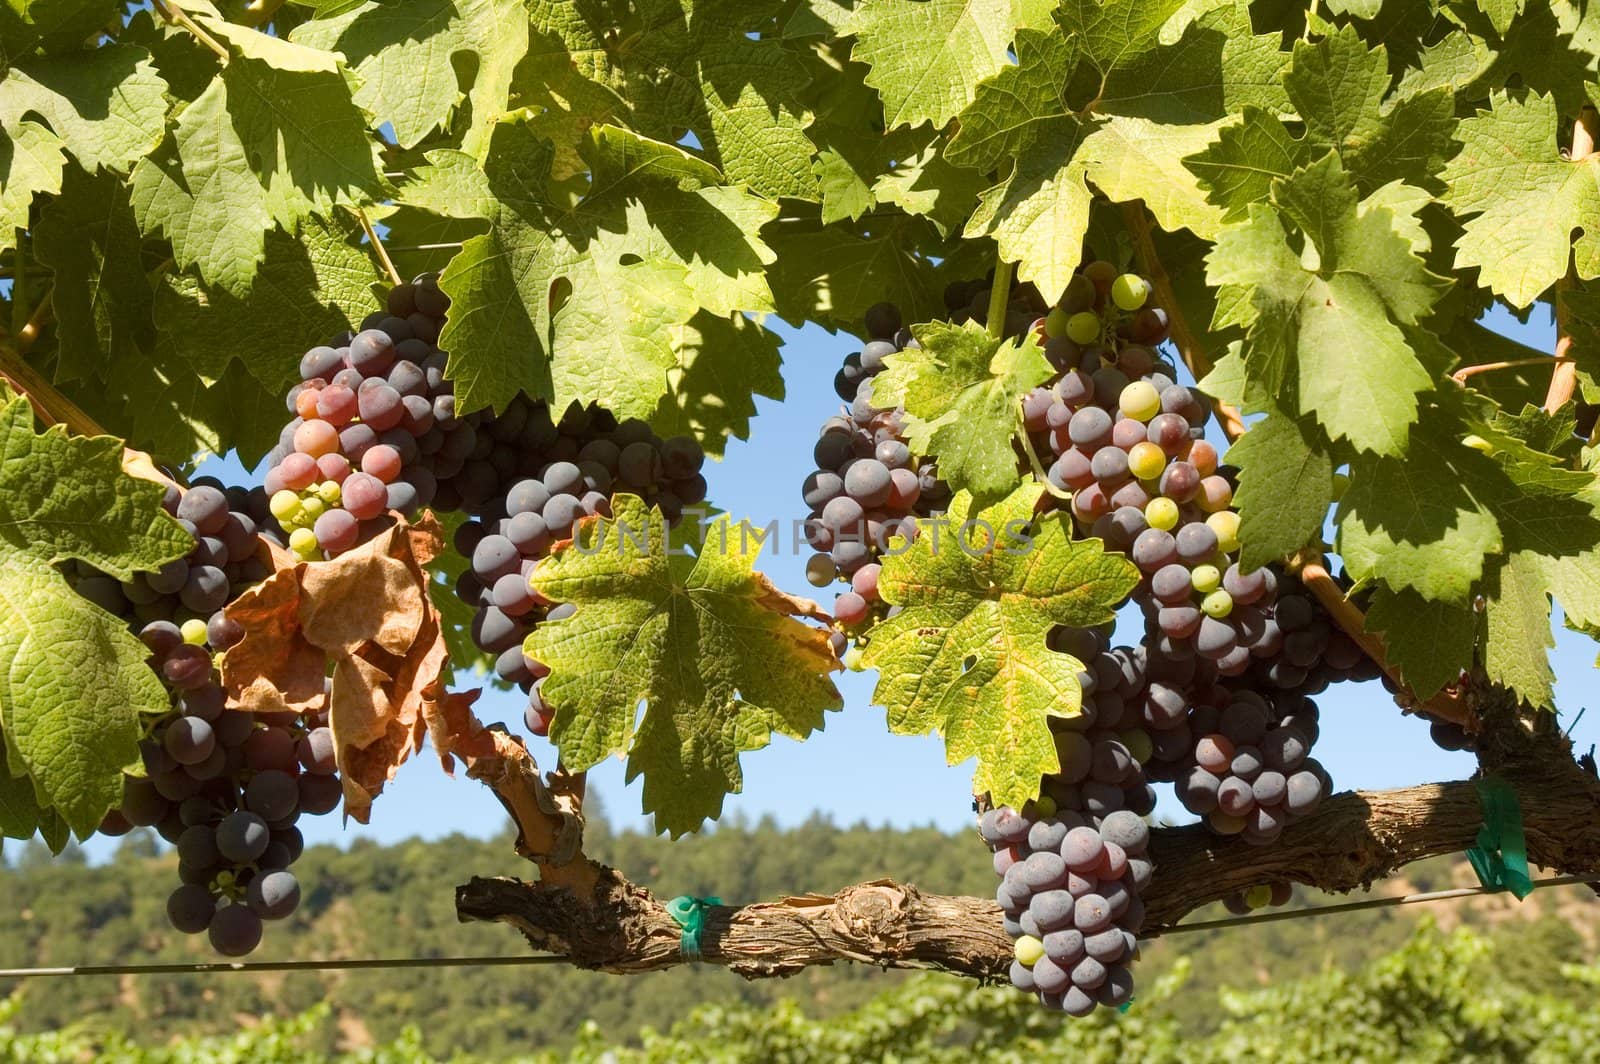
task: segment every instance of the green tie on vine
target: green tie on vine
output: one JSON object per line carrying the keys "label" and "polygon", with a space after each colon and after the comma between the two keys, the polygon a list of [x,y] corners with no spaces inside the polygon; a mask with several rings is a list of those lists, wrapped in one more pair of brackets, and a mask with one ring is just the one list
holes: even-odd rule
{"label": "green tie on vine", "polygon": [[1521,901],[1532,889],[1519,801],[1514,790],[1502,777],[1490,776],[1478,780],[1477,788],[1486,821],[1478,833],[1476,845],[1467,850],[1466,854],[1483,887],[1509,890]]}
{"label": "green tie on vine", "polygon": [[683,957],[695,962],[701,958],[700,936],[704,926],[705,912],[708,907],[723,905],[721,897],[712,896],[703,898],[682,895],[672,899],[667,905],[667,911],[682,928],[680,948]]}

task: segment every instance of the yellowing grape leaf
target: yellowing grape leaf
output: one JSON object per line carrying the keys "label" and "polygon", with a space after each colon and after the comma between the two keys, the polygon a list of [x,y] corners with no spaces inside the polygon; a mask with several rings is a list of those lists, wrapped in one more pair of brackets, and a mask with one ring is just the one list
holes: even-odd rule
{"label": "yellowing grape leaf", "polygon": [[[166,688],[146,664],[147,651],[119,619],[75,594],[53,564],[76,558],[123,580],[137,570],[152,570],[187,553],[193,541],[161,508],[162,488],[124,473],[121,442],[109,437],[73,438],[57,427],[36,435],[31,404],[0,386],[0,581],[0,734],[5,751],[0,773],[29,779],[37,810],[54,810],[79,837],[86,837],[122,795],[122,768],[136,759],[141,715],[164,713],[171,705]],[[6,822],[23,820],[22,801],[12,800]]]}
{"label": "yellowing grape leaf", "polygon": [[898,734],[942,734],[951,765],[976,756],[974,792],[988,792],[995,803],[1018,806],[1038,795],[1042,776],[1060,768],[1047,718],[1076,716],[1083,698],[1077,675],[1083,663],[1047,648],[1046,637],[1055,626],[1087,627],[1108,622],[1138,582],[1138,571],[1124,556],[1106,553],[1100,540],[1072,540],[1071,517],[1061,512],[1033,513],[1043,488],[1028,483],[995,506],[979,511],[965,491],[955,496],[946,517],[923,520],[917,541],[885,560],[880,579],[881,595],[901,610],[872,628],[862,663],[881,672],[873,699],[887,708],[890,730]]}
{"label": "yellowing grape leaf", "polygon": [[527,639],[526,652],[552,670],[541,690],[556,712],[551,734],[568,769],[581,772],[611,755],[627,757],[627,779],[644,778],[643,806],[660,828],[678,836],[721,814],[724,795],[741,791],[741,753],[766,747],[775,731],[801,740],[824,724],[823,714],[842,705],[829,674],[838,668],[826,631],[798,619],[823,616],[817,604],[780,592],[752,567],[761,549],[759,534],[724,517],[705,527],[697,554],[688,554],[690,530],[684,526],[670,536],[659,513],[633,495],[614,496],[614,518],[586,520],[577,537],[536,569],[533,584],[547,599],[576,605],[572,618],[538,626]]}

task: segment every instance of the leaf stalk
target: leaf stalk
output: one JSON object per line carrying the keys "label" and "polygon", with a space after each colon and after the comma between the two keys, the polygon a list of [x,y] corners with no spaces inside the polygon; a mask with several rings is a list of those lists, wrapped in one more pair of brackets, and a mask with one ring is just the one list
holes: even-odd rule
{"label": "leaf stalk", "polygon": [[991,290],[986,323],[987,332],[992,339],[999,340],[1003,337],[1013,266],[998,256]]}

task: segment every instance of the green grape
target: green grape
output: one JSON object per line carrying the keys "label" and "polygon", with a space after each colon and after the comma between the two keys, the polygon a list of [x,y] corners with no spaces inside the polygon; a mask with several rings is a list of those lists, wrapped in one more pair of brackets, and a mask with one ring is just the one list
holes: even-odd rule
{"label": "green grape", "polygon": [[1112,283],[1111,294],[1114,303],[1121,310],[1131,312],[1137,310],[1144,305],[1148,298],[1151,286],[1144,278],[1132,273],[1123,273]]}
{"label": "green grape", "polygon": [[311,529],[302,527],[294,530],[290,535],[289,544],[292,551],[303,560],[310,560],[319,554],[319,550],[315,534]]}
{"label": "green grape", "polygon": [[1165,497],[1158,497],[1151,500],[1145,507],[1145,516],[1149,526],[1165,531],[1169,531],[1177,525],[1179,518],[1179,509],[1177,503]]}
{"label": "green grape", "polygon": [[1201,610],[1207,615],[1217,619],[1225,618],[1232,612],[1233,604],[1232,596],[1225,590],[1217,589],[1206,595],[1201,601]]}
{"label": "green grape", "polygon": [[1119,408],[1123,416],[1146,423],[1162,411],[1160,394],[1152,383],[1142,380],[1129,383],[1119,395]]}
{"label": "green grape", "polygon": [[196,618],[184,622],[181,626],[180,630],[183,641],[188,644],[199,646],[204,645],[207,640],[207,626],[205,621]]}
{"label": "green grape", "polygon": [[1067,334],[1069,317],[1068,312],[1059,307],[1051,308],[1045,319],[1045,331],[1048,338],[1057,339]]}
{"label": "green grape", "polygon": [[1128,452],[1128,463],[1131,474],[1140,481],[1151,481],[1159,478],[1166,466],[1167,459],[1165,453],[1159,445],[1148,441],[1143,441],[1134,445]]}
{"label": "green grape", "polygon": [[273,516],[281,522],[286,522],[291,520],[301,512],[301,502],[297,493],[291,490],[285,489],[277,492],[272,496],[269,502],[269,509]]}
{"label": "green grape", "polygon": [[1101,333],[1101,322],[1099,316],[1089,311],[1082,311],[1070,316],[1067,323],[1067,336],[1074,342],[1080,344],[1090,344],[1099,340]]}
{"label": "green grape", "polygon": [[341,487],[337,482],[330,480],[317,485],[315,489],[316,496],[329,507],[338,505],[341,500]]}
{"label": "green grape", "polygon": [[1218,550],[1225,554],[1230,554],[1238,550],[1240,545],[1239,538],[1240,519],[1237,512],[1230,510],[1223,510],[1207,516],[1206,523],[1217,536]]}
{"label": "green grape", "polygon": [[1222,575],[1215,565],[1204,564],[1193,568],[1191,575],[1191,582],[1195,590],[1204,595],[1216,591],[1221,585]]}

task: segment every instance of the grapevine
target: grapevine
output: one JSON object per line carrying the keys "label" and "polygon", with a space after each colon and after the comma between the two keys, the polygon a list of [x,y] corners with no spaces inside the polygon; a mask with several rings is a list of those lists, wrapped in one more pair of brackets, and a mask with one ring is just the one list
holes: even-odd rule
{"label": "grapevine", "polygon": [[[1350,891],[1426,855],[1479,846],[1488,792],[1517,807],[1530,860],[1571,875],[1600,868],[1600,785],[1569,739],[1572,642],[1600,634],[1600,398],[1594,26],[1571,5],[1439,3],[1419,22],[1390,5],[888,0],[620,5],[601,25],[582,5],[222,4],[165,0],[146,10],[38,3],[0,14],[0,591],[15,622],[0,633],[0,834],[50,845],[149,828],[178,851],[168,923],[230,957],[252,953],[299,904],[303,817],[336,813],[362,824],[403,763],[426,749],[496,792],[538,881],[472,880],[456,900],[464,918],[512,922],[536,945],[591,968],[632,973],[683,963],[680,930],[655,895],[584,854],[586,772],[617,757],[659,830],[679,837],[718,819],[776,735],[803,741],[845,706],[836,672],[870,671],[889,733],[937,738],[972,773],[975,827],[999,881],[994,900],[942,898],[893,881],[843,888],[831,901],[704,905],[703,958],[755,977],[846,959],[943,968],[1010,983],[1074,1017],[1130,1002],[1141,945],[1205,903],[1243,911],[1287,903],[1296,884]],[[1396,702],[1394,736],[1471,756],[1475,778],[1358,795],[1322,732],[1344,692]],[[791,513],[741,514],[715,463],[740,446],[806,455]],[[818,435],[763,432],[764,414],[803,378],[833,385]],[[792,593],[761,539],[793,518],[818,602]],[[509,724],[478,719],[480,687],[517,691]],[[211,456],[238,459],[237,484],[200,474]],[[1166,785],[1189,824],[1161,824]]]}

